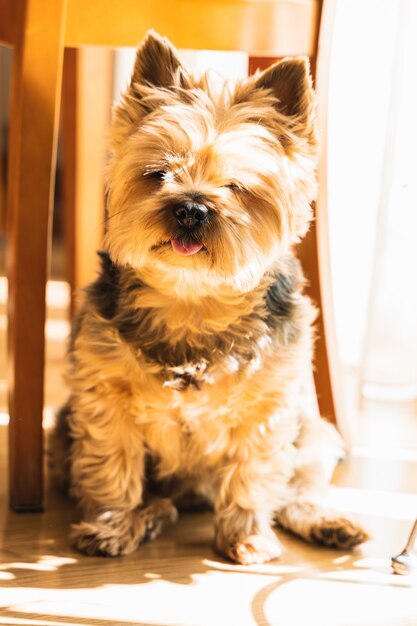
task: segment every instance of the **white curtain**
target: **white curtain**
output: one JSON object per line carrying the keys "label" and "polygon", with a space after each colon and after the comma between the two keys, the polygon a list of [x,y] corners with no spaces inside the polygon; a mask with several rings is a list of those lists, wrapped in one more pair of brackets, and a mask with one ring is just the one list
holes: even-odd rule
{"label": "white curtain", "polygon": [[417,397],[417,161],[415,153],[417,142],[417,4],[414,0],[337,0],[336,7],[330,77],[328,144],[328,166],[330,241],[336,324],[342,361],[359,372],[361,393],[375,398],[412,400]]}

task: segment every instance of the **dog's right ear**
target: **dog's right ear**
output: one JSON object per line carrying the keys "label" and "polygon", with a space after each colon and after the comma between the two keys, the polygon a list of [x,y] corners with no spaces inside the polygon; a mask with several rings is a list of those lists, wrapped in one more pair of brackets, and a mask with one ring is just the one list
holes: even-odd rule
{"label": "dog's right ear", "polygon": [[168,39],[151,30],[147,34],[144,40],[138,49],[131,81],[131,87],[134,91],[135,86],[145,85],[155,87],[169,88],[175,85],[179,86],[185,77],[186,72],[177,55],[177,51]]}
{"label": "dog's right ear", "polygon": [[149,31],[137,51],[135,63],[130,83],[122,97],[119,105],[114,108],[110,144],[114,149],[123,145],[130,134],[136,130],[142,118],[161,104],[166,96],[163,92],[180,88],[186,89],[191,86],[189,75],[179,59],[176,50],[167,38],[162,37],[153,31]]}

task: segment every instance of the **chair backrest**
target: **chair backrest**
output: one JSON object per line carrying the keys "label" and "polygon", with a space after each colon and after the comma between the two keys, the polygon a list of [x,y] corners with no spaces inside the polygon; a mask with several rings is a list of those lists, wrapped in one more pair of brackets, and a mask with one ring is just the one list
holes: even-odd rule
{"label": "chair backrest", "polygon": [[[277,57],[296,54],[314,55],[322,0],[221,0],[160,0],[156,2],[148,0],[60,0],[65,17],[64,42],[65,47],[80,47],[84,45],[100,45],[112,47],[134,46],[141,40],[148,29],[153,28],[173,41],[178,48],[226,50],[243,50],[253,55]],[[28,6],[41,2],[46,7],[44,0],[2,0],[0,7],[0,41],[13,45],[17,39],[17,23],[29,13]]]}

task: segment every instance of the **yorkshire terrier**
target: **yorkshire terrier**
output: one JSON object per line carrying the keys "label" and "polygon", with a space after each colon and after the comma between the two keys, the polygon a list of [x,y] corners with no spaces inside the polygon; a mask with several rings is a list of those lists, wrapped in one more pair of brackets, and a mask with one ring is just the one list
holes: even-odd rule
{"label": "yorkshire terrier", "polygon": [[70,488],[83,508],[84,520],[73,527],[73,544],[86,554],[115,556],[128,553],[159,533],[164,520],[175,520],[178,508],[191,500],[211,503],[215,513],[215,549],[222,555],[241,564],[266,562],[281,555],[280,543],[271,525],[282,526],[307,540],[334,547],[350,548],[368,539],[361,524],[321,505],[321,497],[340,447],[336,431],[309,408],[304,385],[311,369],[314,308],[303,292],[303,275],[292,249],[308,229],[316,186],[317,151],[314,96],[306,58],[287,58],[233,86],[215,87],[207,75],[197,79],[187,73],[170,41],[150,32],[138,50],[131,82],[114,115],[110,140],[107,229],[99,277],[85,291],[85,300],[74,325],[69,351],[68,380],[72,394],[61,412],[52,438],[53,472],[67,474]]}

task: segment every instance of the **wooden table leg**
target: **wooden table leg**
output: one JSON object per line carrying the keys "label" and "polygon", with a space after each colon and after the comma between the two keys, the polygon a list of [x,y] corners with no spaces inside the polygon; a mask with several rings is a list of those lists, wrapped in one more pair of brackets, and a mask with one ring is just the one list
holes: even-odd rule
{"label": "wooden table leg", "polygon": [[21,2],[22,12],[20,17],[14,59],[11,98],[8,196],[7,259],[9,286],[9,327],[8,334],[9,364],[10,460],[10,505],[16,511],[41,510],[43,493],[42,454],[42,427],[44,360],[45,289],[49,244],[50,214],[56,155],[57,121],[63,53],[63,29],[67,0],[26,0]]}

